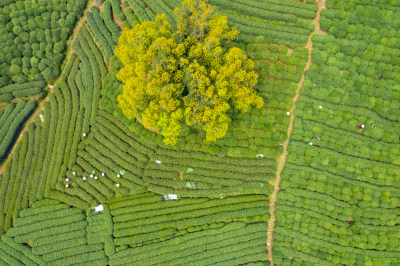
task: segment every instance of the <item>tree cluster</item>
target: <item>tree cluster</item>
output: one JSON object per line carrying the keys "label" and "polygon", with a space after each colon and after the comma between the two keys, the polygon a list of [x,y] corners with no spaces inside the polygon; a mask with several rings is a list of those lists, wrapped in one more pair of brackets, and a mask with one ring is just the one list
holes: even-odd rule
{"label": "tree cluster", "polygon": [[234,40],[238,34],[237,30],[228,26],[226,17],[213,13],[213,8],[204,2],[197,5],[195,0],[185,0],[181,7],[174,11],[177,18],[177,28],[175,32],[166,19],[166,15],[157,15],[156,21],[147,21],[137,25],[133,30],[124,29],[117,46],[115,52],[124,65],[116,76],[124,83],[123,93],[118,96],[118,104],[124,114],[130,119],[139,118],[145,127],[159,131],[163,135],[165,144],[175,144],[185,125],[205,133],[207,141],[214,141],[225,136],[231,119],[226,112],[232,107],[245,112],[253,105],[259,108],[263,105],[263,99],[257,95],[253,88],[257,81],[258,76],[254,70],[254,62],[248,58],[242,50],[236,47],[224,50],[224,43]]}

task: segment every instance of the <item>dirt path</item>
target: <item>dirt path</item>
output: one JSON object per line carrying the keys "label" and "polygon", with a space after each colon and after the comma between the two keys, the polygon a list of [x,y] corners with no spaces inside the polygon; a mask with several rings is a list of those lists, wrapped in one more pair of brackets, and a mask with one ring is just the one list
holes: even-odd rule
{"label": "dirt path", "polygon": [[313,45],[311,40],[314,34],[327,34],[320,29],[320,14],[322,10],[326,8],[325,0],[319,0],[318,5],[318,10],[316,16],[313,21],[315,28],[314,32],[309,35],[307,43],[305,47],[309,50],[308,59],[296,91],[296,95],[293,99],[293,105],[290,111],[290,121],[287,132],[287,138],[283,146],[283,154],[279,157],[277,171],[276,175],[276,179],[274,183],[274,190],[270,196],[270,218],[268,222],[267,244],[268,258],[273,266],[273,257],[272,253],[273,243],[273,233],[276,219],[275,215],[277,195],[281,179],[280,175],[285,165],[288,152],[287,150],[292,132],[295,119],[294,112],[296,108],[296,103],[300,95],[299,93],[304,83],[305,79],[305,73],[310,67],[312,62],[311,57]]}
{"label": "dirt path", "polygon": [[[46,98],[39,102],[39,105],[37,109],[33,114],[29,120],[27,121],[22,129],[18,138],[14,144],[12,149],[9,154],[8,154],[6,159],[0,166],[0,173],[1,175],[4,171],[7,164],[10,160],[13,153],[17,145],[21,140],[23,135],[27,130],[29,125],[34,122],[36,117],[40,114],[44,107],[44,103],[48,101],[49,97],[52,92],[53,86],[48,84],[49,92]],[[91,6],[95,4],[96,0],[92,0],[88,6],[84,11],[82,17],[75,28],[72,36],[68,42],[69,49],[68,54],[68,58],[65,65],[67,65],[73,52],[72,45],[80,28],[82,27],[83,23],[86,19],[85,13],[89,10]],[[100,9],[104,9],[102,6]]]}

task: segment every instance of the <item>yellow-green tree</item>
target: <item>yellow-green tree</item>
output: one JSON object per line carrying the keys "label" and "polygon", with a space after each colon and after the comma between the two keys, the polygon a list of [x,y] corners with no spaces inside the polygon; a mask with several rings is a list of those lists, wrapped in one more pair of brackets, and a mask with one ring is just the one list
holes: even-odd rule
{"label": "yellow-green tree", "polygon": [[231,118],[225,113],[231,107],[244,111],[248,110],[251,105],[261,108],[263,101],[253,89],[258,77],[254,69],[254,62],[248,58],[241,49],[235,47],[224,52],[223,46],[225,42],[233,41],[238,35],[237,29],[228,27],[226,17],[213,13],[213,8],[204,2],[196,5],[196,0],[184,0],[181,8],[175,8],[175,14],[177,18],[177,30],[173,30],[172,26],[168,23],[164,14],[156,16],[156,21],[147,21],[137,25],[132,29],[124,29],[117,45],[115,52],[124,66],[116,76],[124,83],[123,93],[118,96],[118,104],[124,114],[131,119],[140,118],[144,126],[158,131],[163,135],[165,144],[176,144],[178,136],[183,133],[181,127],[183,123],[200,130],[205,131],[207,141],[214,141],[226,135]]}

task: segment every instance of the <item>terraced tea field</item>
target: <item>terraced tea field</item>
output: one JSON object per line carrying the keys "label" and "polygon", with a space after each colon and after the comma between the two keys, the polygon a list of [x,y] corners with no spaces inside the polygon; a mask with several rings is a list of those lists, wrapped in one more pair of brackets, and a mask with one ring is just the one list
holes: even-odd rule
{"label": "terraced tea field", "polygon": [[[400,4],[395,1],[325,0],[313,1],[281,0],[209,0],[217,13],[227,16],[229,25],[241,31],[237,40],[226,45],[241,47],[254,62],[259,78],[255,89],[264,101],[264,107],[244,113],[229,110],[232,121],[225,137],[214,142],[208,142],[193,131],[180,137],[176,146],[165,145],[160,134],[145,129],[139,120],[128,120],[117,106],[117,99],[124,85],[114,76],[123,65],[113,53],[122,30],[153,19],[164,12],[170,25],[177,26],[173,10],[182,4],[180,0],[109,0],[105,1],[25,0],[3,0],[0,6],[0,265],[61,265],[80,264],[103,265],[189,265],[265,265],[396,265],[400,260],[400,145],[399,26]],[[177,194],[179,201],[165,201],[162,195]],[[100,203],[104,209],[98,213],[92,210]]]}

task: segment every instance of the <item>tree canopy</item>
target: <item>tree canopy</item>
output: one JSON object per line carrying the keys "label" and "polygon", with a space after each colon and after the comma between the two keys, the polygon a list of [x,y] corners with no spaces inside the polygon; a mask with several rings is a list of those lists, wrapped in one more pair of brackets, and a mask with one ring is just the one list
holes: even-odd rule
{"label": "tree canopy", "polygon": [[207,141],[214,141],[225,136],[231,120],[226,112],[232,107],[245,112],[253,105],[260,109],[263,104],[263,99],[257,95],[253,87],[257,82],[258,74],[253,70],[254,62],[247,57],[242,50],[236,47],[224,50],[224,43],[234,40],[238,34],[237,30],[228,26],[227,17],[213,13],[213,7],[204,2],[196,3],[196,0],[184,0],[181,8],[176,8],[174,12],[177,19],[177,30],[173,29],[166,19],[165,14],[157,15],[155,21],[147,21],[137,25],[132,29],[124,29],[117,45],[115,53],[124,65],[118,73],[116,77],[124,83],[123,92],[118,98],[118,104],[124,114],[130,119],[139,118],[145,127],[156,130],[162,134],[166,144],[176,144],[178,136],[182,133],[183,124],[205,132]]}

